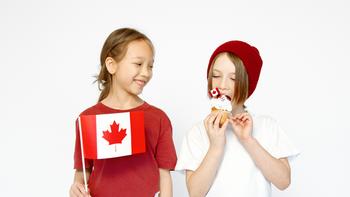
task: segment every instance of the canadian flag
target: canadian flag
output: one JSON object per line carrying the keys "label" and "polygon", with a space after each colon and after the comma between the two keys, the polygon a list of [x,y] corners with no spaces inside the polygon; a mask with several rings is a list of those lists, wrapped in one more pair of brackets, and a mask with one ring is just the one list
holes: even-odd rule
{"label": "canadian flag", "polygon": [[92,115],[81,115],[79,118],[80,137],[82,150],[85,158],[92,159],[102,159],[118,157],[145,152],[144,114],[143,111],[136,111],[134,112],[128,112],[108,114]]}
{"label": "canadian flag", "polygon": [[212,98],[213,97],[219,97],[220,96],[220,92],[218,88],[213,88],[215,89],[210,90],[210,92],[209,92]]}

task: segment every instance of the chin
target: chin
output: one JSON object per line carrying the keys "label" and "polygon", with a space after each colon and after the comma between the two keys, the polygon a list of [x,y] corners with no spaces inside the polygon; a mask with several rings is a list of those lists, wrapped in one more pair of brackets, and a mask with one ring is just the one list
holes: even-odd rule
{"label": "chin", "polygon": [[138,95],[142,93],[143,89],[139,90],[141,89],[135,90],[137,89],[133,90],[130,90],[129,93],[134,95]]}

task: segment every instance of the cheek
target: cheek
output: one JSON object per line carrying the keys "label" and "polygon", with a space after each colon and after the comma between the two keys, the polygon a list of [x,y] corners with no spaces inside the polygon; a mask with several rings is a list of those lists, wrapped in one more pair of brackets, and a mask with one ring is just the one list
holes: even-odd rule
{"label": "cheek", "polygon": [[132,78],[136,76],[140,73],[140,68],[138,68],[134,66],[131,66],[129,67],[122,72],[122,74],[125,76],[123,77]]}
{"label": "cheek", "polygon": [[235,86],[235,82],[231,82],[230,88],[232,92],[233,94],[234,92]]}
{"label": "cheek", "polygon": [[212,78],[212,83],[211,81],[212,89],[218,87],[219,83],[219,80],[215,78]]}
{"label": "cheek", "polygon": [[120,83],[130,83],[133,79],[135,75],[133,70],[131,69],[129,70],[124,70],[120,72],[119,71],[116,77],[117,79]]}
{"label": "cheek", "polygon": [[152,78],[153,74],[153,69],[149,69],[148,71],[149,73],[149,77]]}
{"label": "cheek", "polygon": [[235,82],[233,81],[231,81],[230,86],[230,87],[232,90],[233,91],[235,86]]}
{"label": "cheek", "polygon": [[232,99],[235,93],[233,92],[235,92],[235,88],[234,84],[232,84],[231,93],[231,97]]}

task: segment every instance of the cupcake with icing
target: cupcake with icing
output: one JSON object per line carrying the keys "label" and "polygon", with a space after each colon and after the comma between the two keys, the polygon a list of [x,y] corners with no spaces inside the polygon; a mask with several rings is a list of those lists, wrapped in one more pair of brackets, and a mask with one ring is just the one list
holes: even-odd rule
{"label": "cupcake with icing", "polygon": [[216,111],[220,110],[224,112],[222,117],[220,120],[220,126],[225,122],[232,110],[232,107],[231,98],[225,95],[221,95],[219,89],[217,88],[213,88],[209,93],[209,94],[211,97],[210,101],[211,107],[211,111]]}

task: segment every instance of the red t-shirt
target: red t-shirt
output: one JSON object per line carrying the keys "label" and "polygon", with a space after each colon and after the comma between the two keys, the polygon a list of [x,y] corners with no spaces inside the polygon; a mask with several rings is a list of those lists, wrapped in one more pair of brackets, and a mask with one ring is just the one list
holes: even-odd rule
{"label": "red t-shirt", "polygon": [[[159,191],[159,168],[173,170],[176,164],[177,159],[174,144],[172,138],[172,127],[169,119],[163,111],[145,102],[141,106],[128,110],[118,110],[110,108],[101,103],[98,103],[82,112],[81,115],[90,115],[114,113],[121,112],[140,111],[144,111],[146,144],[146,152],[130,156],[126,156],[117,158],[93,160],[85,159],[86,168],[92,168],[92,172],[89,179],[88,184],[92,197],[114,197],[118,196],[125,197],[153,197],[155,193]],[[81,170],[82,164],[78,125],[76,121],[76,139],[74,157],[74,168]]]}

